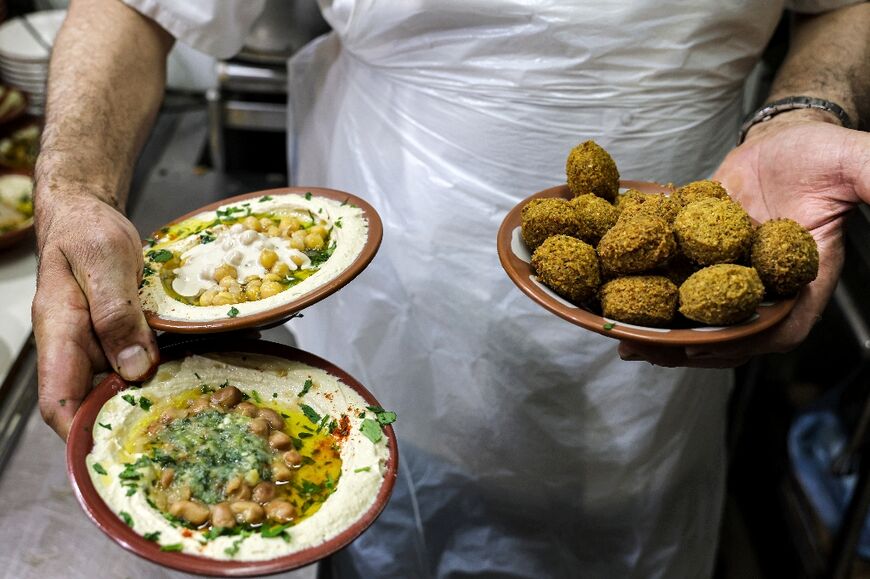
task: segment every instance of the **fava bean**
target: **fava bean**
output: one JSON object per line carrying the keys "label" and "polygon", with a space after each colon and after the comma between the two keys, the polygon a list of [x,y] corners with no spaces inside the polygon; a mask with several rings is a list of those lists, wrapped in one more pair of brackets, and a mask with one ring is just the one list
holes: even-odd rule
{"label": "fava bean", "polygon": [[169,508],[169,512],[172,516],[180,518],[198,526],[204,523],[209,519],[210,512],[207,506],[188,500],[181,500],[171,504]]}
{"label": "fava bean", "polygon": [[259,524],[265,519],[265,512],[262,506],[256,503],[251,501],[238,501],[230,504],[230,508],[237,522],[251,524]]}
{"label": "fava bean", "polygon": [[288,523],[296,517],[296,507],[287,501],[281,500],[274,500],[265,505],[265,515],[271,520],[278,523]]}

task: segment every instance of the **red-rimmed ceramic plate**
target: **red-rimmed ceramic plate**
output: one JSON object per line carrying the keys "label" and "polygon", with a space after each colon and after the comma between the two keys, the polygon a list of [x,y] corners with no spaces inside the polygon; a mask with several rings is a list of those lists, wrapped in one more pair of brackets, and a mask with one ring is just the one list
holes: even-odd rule
{"label": "red-rimmed ceramic plate", "polygon": [[[176,333],[213,333],[248,328],[265,328],[277,325],[289,319],[299,311],[327,297],[354,279],[373,259],[380,245],[383,229],[380,217],[372,206],[362,199],[349,193],[331,189],[312,187],[286,187],[243,194],[204,206],[169,223],[164,227],[170,227],[205,212],[215,211],[221,207],[231,205],[235,206],[265,198],[289,194],[304,196],[320,197],[359,209],[363,220],[367,225],[367,237],[353,261],[325,283],[316,286],[290,301],[283,302],[263,311],[247,313],[241,308],[229,305],[222,309],[217,317],[211,319],[191,320],[160,313],[143,304],[146,319],[151,327],[158,330]],[[234,316],[228,315],[231,309],[241,310]],[[149,251],[150,243],[143,243],[143,251]]]}
{"label": "red-rimmed ceramic plate", "polygon": [[[389,425],[381,427],[386,440],[388,455],[384,468],[384,475],[373,504],[355,521],[348,522],[345,528],[321,543],[290,554],[264,560],[242,561],[215,559],[179,552],[161,552],[159,544],[147,540],[122,521],[102,499],[89,474],[86,458],[93,448],[93,431],[96,419],[103,406],[111,397],[131,386],[115,373],[105,379],[85,398],[73,421],[67,443],[67,471],[76,497],[88,516],[101,530],[122,547],[157,564],[186,572],[215,576],[259,576],[291,570],[313,563],[343,548],[359,536],[377,519],[389,500],[395,481],[398,465],[398,448],[393,428]],[[254,354],[274,357],[293,362],[300,362],[327,372],[361,396],[369,406],[381,406],[368,390],[343,370],[323,359],[306,352],[279,344],[254,340],[193,338],[165,348],[161,351],[162,363],[194,354],[225,353]]]}
{"label": "red-rimmed ceramic plate", "polygon": [[[0,234],[0,249],[4,249],[16,245],[29,237],[32,233],[34,229],[33,217],[31,216],[22,222],[15,228]],[[0,178],[10,175],[20,175],[30,178],[32,183],[32,177],[30,172],[22,170],[18,170],[8,169],[0,167]]]}
{"label": "red-rimmed ceramic plate", "polygon": [[[501,264],[512,281],[532,300],[558,316],[574,324],[608,337],[672,346],[683,346],[720,343],[748,337],[761,332],[780,322],[791,310],[795,302],[794,298],[784,299],[774,302],[763,302],[754,315],[745,322],[730,326],[707,326],[662,328],[644,327],[609,319],[568,301],[540,282],[531,266],[531,253],[521,238],[521,210],[532,199],[551,197],[573,198],[566,184],[535,193],[512,208],[505,217],[498,232],[497,247]],[[622,190],[635,189],[645,193],[670,193],[672,188],[657,183],[623,180],[619,182]]]}

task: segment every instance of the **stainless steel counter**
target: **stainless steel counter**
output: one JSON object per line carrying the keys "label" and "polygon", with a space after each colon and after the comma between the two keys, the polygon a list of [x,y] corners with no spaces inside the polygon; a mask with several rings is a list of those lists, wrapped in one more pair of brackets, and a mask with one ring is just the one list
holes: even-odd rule
{"label": "stainless steel counter", "polygon": [[[16,418],[24,427],[7,463],[0,473],[0,559],[0,577],[11,579],[141,578],[152,579],[193,577],[157,566],[126,551],[112,542],[90,522],[76,501],[66,475],[64,443],[42,420],[34,404],[36,384],[31,361],[26,372],[21,372],[19,398],[33,409]],[[179,110],[164,109],[138,166],[128,207],[132,219],[143,236],[175,217],[214,200],[252,190],[283,185],[284,177],[280,175],[229,176],[197,166],[207,139],[205,104],[192,103]],[[263,332],[264,339],[292,344],[294,338],[285,328],[279,327]],[[316,564],[303,569],[277,576],[289,579],[315,579]]]}

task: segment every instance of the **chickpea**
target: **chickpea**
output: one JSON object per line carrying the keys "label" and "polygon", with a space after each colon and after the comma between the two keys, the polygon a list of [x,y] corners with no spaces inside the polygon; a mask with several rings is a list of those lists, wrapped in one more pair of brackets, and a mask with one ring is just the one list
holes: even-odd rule
{"label": "chickpea", "polygon": [[279,227],[275,225],[271,225],[266,231],[266,234],[271,237],[279,237],[281,234]]}
{"label": "chickpea", "polygon": [[286,452],[281,456],[287,466],[293,468],[300,466],[302,462],[302,457],[300,453],[295,449],[291,449]]}
{"label": "chickpea", "polygon": [[255,275],[251,275],[247,276],[244,280],[244,283],[249,284],[256,281],[261,281],[259,276],[254,274]]}
{"label": "chickpea", "polygon": [[308,249],[319,250],[323,248],[325,244],[323,237],[315,233],[310,233],[305,238],[305,244]]}
{"label": "chickpea", "polygon": [[215,296],[219,293],[215,290],[206,290],[199,298],[199,304],[202,306],[208,306],[212,305],[213,300]]}
{"label": "chickpea", "polygon": [[281,262],[276,262],[272,267],[270,273],[279,276],[283,278],[290,274],[290,269],[287,263]]}
{"label": "chickpea", "polygon": [[212,305],[228,305],[233,304],[238,302],[237,298],[232,294],[226,291],[222,291],[216,295],[213,301]]}
{"label": "chickpea", "polygon": [[237,283],[237,281],[235,277],[231,275],[227,275],[220,280],[219,283],[220,288],[224,290],[228,289],[232,284]]}
{"label": "chickpea", "polygon": [[253,500],[261,504],[264,504],[272,500],[276,492],[276,488],[275,485],[269,482],[264,481],[257,484],[254,488],[252,494]]}
{"label": "chickpea", "polygon": [[269,423],[266,419],[262,418],[255,418],[251,423],[249,427],[252,433],[258,436],[264,437],[268,436],[269,432]]}
{"label": "chickpea", "polygon": [[270,249],[263,249],[259,257],[259,261],[262,266],[268,270],[275,264],[278,259],[278,255],[274,250]]}
{"label": "chickpea", "polygon": [[321,225],[316,225],[308,229],[308,234],[316,234],[320,236],[325,239],[328,235],[328,230],[325,225],[319,224]]}
{"label": "chickpea", "polygon": [[255,287],[259,288],[261,285],[263,281],[260,277],[256,276],[252,276],[256,278],[257,279],[253,279],[246,283],[246,287]]}
{"label": "chickpea", "polygon": [[274,225],[274,223],[271,219],[264,217],[259,220],[260,229],[263,231],[267,230],[270,227]]}
{"label": "chickpea", "polygon": [[265,519],[265,511],[259,504],[249,501],[238,501],[230,504],[230,509],[238,523],[259,524]]}
{"label": "chickpea", "polygon": [[265,512],[267,517],[271,520],[278,523],[288,523],[296,517],[296,508],[290,502],[282,500],[274,500],[265,505]]}
{"label": "chickpea", "polygon": [[285,450],[292,445],[292,441],[290,437],[285,433],[280,431],[276,431],[271,434],[268,441],[270,447],[276,450]]}
{"label": "chickpea", "polygon": [[305,230],[300,230],[293,233],[290,240],[290,244],[293,249],[296,249],[301,251],[306,249],[305,238],[307,234]]}
{"label": "chickpea", "polygon": [[290,468],[286,466],[283,462],[276,461],[272,465],[271,469],[272,475],[272,480],[278,482],[289,482],[292,478],[292,472]]}
{"label": "chickpea", "polygon": [[248,300],[253,301],[260,299],[260,284],[254,285],[253,286],[253,282],[247,286],[245,290],[245,296]]}
{"label": "chickpea", "polygon": [[265,419],[273,429],[280,430],[284,428],[284,419],[274,410],[267,408],[259,408],[257,414],[258,418]]}
{"label": "chickpea", "polygon": [[167,467],[162,470],[161,475],[159,481],[160,486],[165,489],[169,487],[174,479],[175,470],[169,467]]}
{"label": "chickpea", "polygon": [[287,216],[282,218],[279,224],[279,227],[287,231],[294,232],[300,229],[301,225],[298,219],[294,217]]}
{"label": "chickpea", "polygon": [[241,477],[235,477],[226,483],[225,492],[228,499],[235,501],[243,501],[251,498],[251,487],[245,483]]}
{"label": "chickpea", "polygon": [[284,289],[282,285],[276,281],[269,280],[263,283],[259,289],[260,294],[261,298],[266,298],[270,297],[279,293]]}
{"label": "chickpea", "polygon": [[228,264],[222,264],[216,268],[214,273],[213,278],[216,282],[219,282],[228,276],[234,279],[238,277],[237,269],[233,266]]}
{"label": "chickpea", "polygon": [[244,401],[237,404],[235,408],[236,412],[248,417],[255,418],[257,413],[257,407],[252,403]]}
{"label": "chickpea", "polygon": [[180,518],[187,521],[192,524],[198,526],[204,523],[209,519],[210,512],[207,506],[188,500],[181,500],[171,504],[169,508],[169,512],[172,516]]}
{"label": "chickpea", "polygon": [[240,301],[242,292],[241,285],[234,281],[228,286],[227,290],[230,294],[234,296],[237,301]]}
{"label": "chickpea", "polygon": [[224,409],[228,409],[242,401],[242,394],[240,390],[234,386],[226,386],[213,393],[210,398],[210,403],[215,406],[219,406]]}
{"label": "chickpea", "polygon": [[250,216],[245,218],[241,221],[242,225],[247,229],[255,231],[260,231],[261,228],[259,220],[256,217]]}
{"label": "chickpea", "polygon": [[188,402],[188,409],[191,414],[198,414],[208,409],[210,404],[210,399],[206,396],[201,396]]}
{"label": "chickpea", "polygon": [[235,518],[228,502],[224,502],[213,505],[211,513],[211,522],[214,527],[229,528],[233,528],[236,524]]}

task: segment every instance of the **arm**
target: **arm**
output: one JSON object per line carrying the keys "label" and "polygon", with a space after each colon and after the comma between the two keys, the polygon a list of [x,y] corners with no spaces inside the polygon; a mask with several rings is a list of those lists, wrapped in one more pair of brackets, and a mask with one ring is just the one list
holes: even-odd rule
{"label": "arm", "polygon": [[[817,279],[802,291],[793,310],[783,322],[758,336],[730,343],[700,348],[656,348],[625,342],[619,346],[624,359],[640,359],[667,366],[729,367],[738,365],[757,354],[788,351],[803,341],[824,309],[836,285],[843,263],[842,225],[846,214],[860,202],[870,203],[870,134],[841,128],[835,116],[822,111],[796,110],[782,113],[750,130],[744,143],[729,154],[714,175],[756,220],[763,221],[773,218],[788,217],[800,223],[812,233],[819,247],[820,267]],[[855,122],[867,124],[870,118],[870,4],[865,3],[798,20],[789,54],[774,81],[770,100],[798,95],[829,99],[843,107]]]}
{"label": "arm", "polygon": [[162,100],[165,77],[165,60],[173,39],[161,28],[117,0],[74,0],[55,44],[51,60],[46,122],[36,171],[35,216],[39,261],[37,291],[32,310],[35,337],[37,341],[40,409],[46,421],[64,438],[81,399],[89,392],[93,373],[104,369],[107,362],[127,379],[143,378],[158,359],[156,344],[140,310],[137,284],[143,267],[139,234],[122,213],[134,163]]}

